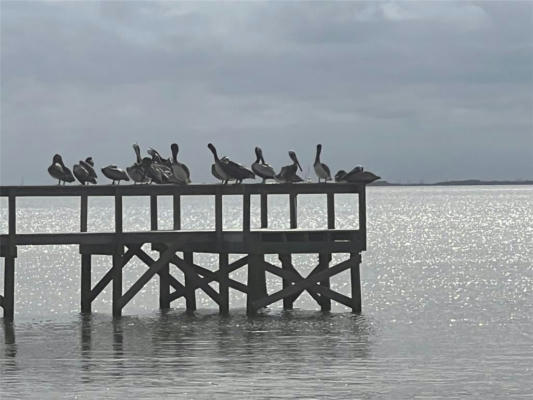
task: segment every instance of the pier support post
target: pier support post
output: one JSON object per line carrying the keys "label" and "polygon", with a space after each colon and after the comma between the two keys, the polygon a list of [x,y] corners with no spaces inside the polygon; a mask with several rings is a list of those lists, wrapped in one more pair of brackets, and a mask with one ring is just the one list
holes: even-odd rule
{"label": "pier support post", "polygon": [[352,312],[357,313],[361,313],[362,309],[361,293],[360,272],[361,255],[357,253],[353,253],[349,256],[353,261],[351,268],[351,286],[352,308]]}
{"label": "pier support post", "polygon": [[3,308],[3,315],[5,321],[12,322],[14,317],[14,297],[15,275],[15,257],[11,256],[7,256],[5,259],[5,265],[4,272],[5,270],[4,281]]}
{"label": "pier support post", "polygon": [[[332,257],[330,253],[320,253],[319,256],[319,271],[327,270]],[[325,296],[321,296],[321,311],[331,311],[331,300]],[[320,285],[325,287],[330,288],[330,281],[329,277],[328,277],[320,281]]]}
{"label": "pier support post", "polygon": [[228,260],[228,253],[219,253],[219,267],[220,271],[219,286],[219,297],[220,301],[219,308],[220,314],[227,315],[229,312],[229,283]]}
{"label": "pier support post", "polygon": [[118,246],[113,255],[113,282],[112,301],[113,317],[120,317],[122,313],[122,307],[120,303],[120,300],[122,296],[122,280],[123,258],[123,245]]}
{"label": "pier support post", "polygon": [[[184,283],[185,281],[185,287],[187,292],[186,296],[186,311],[196,311],[196,301],[194,283],[194,277],[191,277],[190,272],[184,272],[185,278]],[[193,252],[184,252],[184,261],[190,264],[193,264],[194,260]]]}
{"label": "pier support post", "polygon": [[266,281],[266,273],[264,265],[264,254],[250,254],[248,257],[248,278],[247,309],[247,315],[254,315],[257,310],[253,307],[252,303],[256,300],[263,298],[267,296]]}
{"label": "pier support post", "polygon": [[159,273],[159,277],[160,285],[159,290],[159,306],[161,310],[166,310],[170,308],[170,264],[167,262],[161,269]]}
{"label": "pier support post", "polygon": [[[279,259],[282,265],[282,269],[289,270],[293,270],[292,262],[292,258],[290,254],[280,254]],[[295,301],[294,296],[283,297],[283,310],[292,310],[294,301]],[[286,279],[282,279],[282,285],[283,289],[291,286],[291,282]]]}
{"label": "pier support post", "polygon": [[82,254],[81,257],[81,314],[87,314],[91,313],[91,254]]}

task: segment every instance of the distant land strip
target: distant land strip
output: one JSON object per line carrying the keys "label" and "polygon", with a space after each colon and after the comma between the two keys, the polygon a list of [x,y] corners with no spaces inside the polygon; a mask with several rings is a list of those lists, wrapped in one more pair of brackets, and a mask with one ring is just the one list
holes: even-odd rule
{"label": "distant land strip", "polygon": [[533,185],[533,180],[524,180],[502,181],[487,181],[472,179],[462,180],[445,181],[433,183],[393,183],[383,180],[379,180],[371,183],[367,186],[465,186],[488,185]]}

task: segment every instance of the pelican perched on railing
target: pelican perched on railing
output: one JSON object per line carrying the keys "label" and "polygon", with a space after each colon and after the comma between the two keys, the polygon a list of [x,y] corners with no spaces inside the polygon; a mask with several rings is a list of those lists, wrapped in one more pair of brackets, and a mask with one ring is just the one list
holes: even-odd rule
{"label": "pelican perched on railing", "polygon": [[274,170],[271,166],[266,163],[263,157],[262,150],[260,147],[255,147],[256,161],[252,165],[252,170],[255,174],[263,179],[263,184],[268,179],[274,179],[276,174]]}
{"label": "pelican perched on railing", "polygon": [[190,172],[188,168],[185,164],[178,162],[177,157],[179,151],[179,147],[176,143],[172,143],[171,146],[172,155],[171,166],[170,166],[174,177],[178,180],[178,183],[185,184],[191,183],[190,176]]}
{"label": "pelican perched on railing", "polygon": [[112,180],[112,184],[114,185],[116,181],[117,181],[119,185],[121,180],[127,181],[131,180],[130,179],[125,171],[115,165],[110,165],[101,169],[102,172],[107,178]]}
{"label": "pelican perched on railing", "polygon": [[128,174],[135,184],[138,183],[143,183],[148,181],[146,174],[143,167],[140,152],[140,148],[138,144],[133,144],[133,148],[135,152],[136,156],[136,162],[132,166],[125,168]]}
{"label": "pelican perched on railing", "polygon": [[219,176],[224,178],[224,185],[231,179],[235,179],[237,183],[241,183],[243,179],[254,179],[255,177],[254,173],[243,166],[226,158],[221,159],[218,157],[216,149],[213,144],[209,143],[208,147],[213,154],[215,161],[215,169],[218,175]]}
{"label": "pelican perched on railing", "polygon": [[58,180],[58,184],[59,186],[62,180],[64,185],[67,182],[74,182],[75,179],[70,169],[66,167],[61,157],[58,153],[53,156],[53,163],[48,167],[48,171],[50,175],[54,178]]}
{"label": "pelican perched on railing", "polygon": [[89,175],[89,177],[94,179],[95,180],[94,184],[96,184],[96,181],[97,175],[94,169],[94,162],[92,158],[93,157],[88,157],[84,160],[80,160],[80,165],[88,171]]}
{"label": "pelican perched on railing", "polygon": [[279,182],[287,183],[296,182],[300,182],[304,180],[296,174],[299,167],[300,171],[302,171],[302,169],[294,151],[289,151],[288,153],[293,163],[289,165],[282,167],[278,175],[275,176],[275,179]]}
{"label": "pelican perched on railing", "polygon": [[367,184],[379,179],[381,178],[369,171],[364,171],[363,167],[359,165],[354,168],[349,172],[343,170],[339,170],[335,176],[335,180],[338,182],[364,183]]}
{"label": "pelican perched on railing", "polygon": [[333,180],[332,179],[329,167],[324,163],[323,164],[320,160],[320,154],[322,149],[322,145],[318,143],[316,150],[316,155],[314,165],[314,169],[316,174],[318,178],[318,183],[322,179],[324,179],[324,183],[325,183],[329,180]]}
{"label": "pelican perched on railing", "polygon": [[174,176],[171,167],[171,161],[167,159],[163,159],[159,153],[155,149],[151,148],[146,152],[152,156],[152,160],[151,167],[154,169],[158,169],[161,173],[162,181],[158,182],[155,180],[152,180],[157,182],[155,183],[179,183],[177,179]]}
{"label": "pelican perched on railing", "polygon": [[83,185],[89,182],[95,184],[97,183],[96,178],[92,176],[90,170],[94,171],[91,167],[86,161],[80,160],[78,164],[73,165],[73,173],[76,178]]}

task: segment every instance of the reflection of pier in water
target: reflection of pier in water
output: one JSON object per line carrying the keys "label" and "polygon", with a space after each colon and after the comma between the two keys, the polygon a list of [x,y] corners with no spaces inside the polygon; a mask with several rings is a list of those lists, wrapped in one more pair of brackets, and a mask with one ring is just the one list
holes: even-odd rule
{"label": "reflection of pier in water", "polygon": [[[0,298],[5,320],[12,320],[14,315],[15,262],[18,246],[68,244],[79,245],[81,257],[81,313],[90,313],[92,302],[108,285],[112,285],[112,310],[115,317],[121,316],[122,310],[150,280],[157,275],[160,283],[159,300],[161,309],[169,309],[172,301],[184,297],[188,311],[196,310],[196,291],[201,290],[217,304],[222,315],[229,313],[229,288],[246,293],[248,314],[255,314],[257,310],[282,300],[284,309],[292,309],[294,301],[306,290],[324,311],[331,310],[331,300],[341,303],[357,313],[361,311],[361,293],[360,272],[361,252],[366,249],[366,205],[364,184],[333,183],[327,184],[306,183],[298,184],[191,185],[185,186],[159,185],[101,186],[56,186],[0,187],[0,197],[8,197],[8,234],[0,236],[0,255],[5,258],[4,293]],[[21,197],[43,197],[80,196],[80,232],[61,233],[17,234],[16,229],[16,198]],[[215,225],[213,230],[205,231],[181,230],[181,197],[207,195],[214,197]],[[297,197],[306,194],[324,194],[327,201],[327,229],[315,230],[298,230],[297,211]],[[150,196],[150,231],[124,232],[122,199],[126,196]],[[95,196],[114,197],[115,232],[87,232],[88,198]],[[335,194],[356,194],[358,198],[358,229],[342,230],[335,228]],[[275,230],[268,227],[268,195],[287,195],[289,199],[290,230]],[[223,225],[223,196],[237,195],[242,197],[242,230],[224,230]],[[158,229],[158,196],[173,196],[173,229],[164,231]],[[123,290],[123,270],[134,256],[146,265],[147,269],[129,289]],[[91,277],[92,255],[107,255],[112,257],[111,266],[102,279],[93,286]],[[291,256],[299,253],[314,253],[318,255],[318,263],[308,276],[302,276]],[[351,271],[351,297],[330,289],[330,278],[346,270]],[[218,270],[213,271],[194,262],[194,253],[218,253]],[[251,229],[251,196],[260,196],[260,229]],[[282,289],[272,293],[267,292],[266,271],[282,280]],[[231,272],[247,267],[247,284],[231,279]],[[350,258],[335,265],[329,265],[334,253],[347,253]],[[277,254],[281,266],[264,261],[266,254]],[[155,260],[141,247],[147,244],[160,254]],[[171,264],[183,273],[184,278],[181,282],[171,271]],[[230,263],[229,254],[241,254],[240,258]],[[213,282],[217,284],[218,291],[212,287]]]}

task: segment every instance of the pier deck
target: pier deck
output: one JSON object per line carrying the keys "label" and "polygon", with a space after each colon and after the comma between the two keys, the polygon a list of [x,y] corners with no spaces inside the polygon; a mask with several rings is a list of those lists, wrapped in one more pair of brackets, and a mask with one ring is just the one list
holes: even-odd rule
{"label": "pier deck", "polygon": [[[8,197],[8,233],[0,236],[0,256],[5,258],[4,293],[0,298],[5,320],[12,320],[14,315],[14,294],[15,262],[18,246],[31,245],[78,245],[81,256],[81,312],[88,313],[91,309],[91,303],[109,283],[113,289],[113,316],[121,316],[123,307],[157,274],[160,281],[160,308],[169,308],[172,301],[184,296],[187,310],[196,310],[196,290],[202,290],[219,305],[221,313],[229,312],[229,287],[247,294],[247,312],[253,314],[260,308],[283,299],[284,309],[291,309],[295,300],[303,291],[307,291],[324,310],[330,310],[332,299],[349,307],[355,312],[361,312],[361,298],[359,269],[362,251],[366,250],[366,205],[364,184],[316,183],[295,184],[251,184],[229,185],[210,184],[179,186],[167,185],[35,186],[0,186],[0,197]],[[80,232],[21,234],[16,232],[16,201],[17,197],[80,197]],[[181,200],[183,196],[207,195],[214,197],[215,221],[213,229],[197,231],[181,230]],[[298,230],[297,211],[297,197],[305,194],[324,194],[327,199],[327,229],[315,230]],[[148,196],[150,200],[150,230],[138,232],[124,232],[123,227],[123,208],[122,199],[127,196]],[[114,232],[87,232],[88,198],[95,196],[114,197]],[[357,195],[359,228],[350,230],[335,229],[335,194],[344,193]],[[290,229],[274,230],[268,228],[268,195],[288,195]],[[242,195],[242,230],[224,230],[222,220],[222,204],[224,195]],[[133,257],[139,258],[148,268],[131,287],[124,291],[122,280],[123,269]],[[173,202],[172,230],[158,230],[158,196],[172,196]],[[91,256],[98,254],[112,256],[111,268],[94,287],[91,281]],[[318,264],[306,278],[301,275],[292,261],[292,255],[298,253],[318,253]],[[330,289],[329,278],[347,269],[351,270],[351,298]],[[218,253],[219,269],[214,271],[194,263],[194,252]],[[260,195],[261,229],[251,229],[250,222],[251,207],[250,200],[252,195]],[[267,293],[265,275],[267,271],[282,279],[283,289],[275,293]],[[248,281],[246,285],[233,280],[228,275],[243,266],[248,268]],[[350,257],[345,261],[330,267],[332,253],[347,253]],[[264,260],[264,254],[277,254],[281,263],[281,267],[268,263]],[[169,272],[171,263],[183,272],[184,278],[182,283]],[[144,244],[148,244],[160,254],[156,261],[141,248]],[[229,264],[228,254],[241,254],[245,256]],[[218,293],[210,286],[211,282],[218,282]]]}

